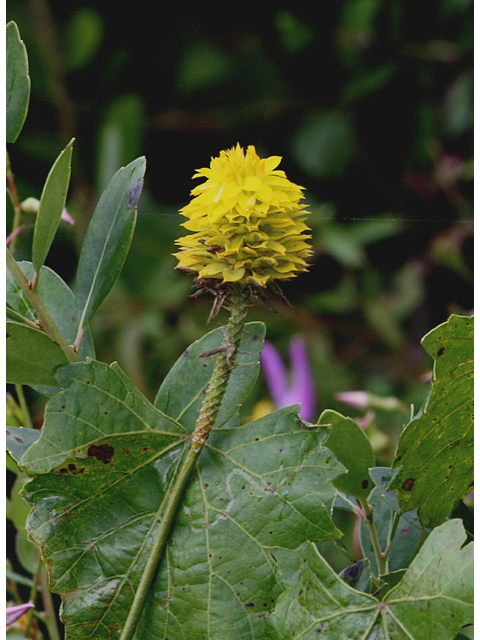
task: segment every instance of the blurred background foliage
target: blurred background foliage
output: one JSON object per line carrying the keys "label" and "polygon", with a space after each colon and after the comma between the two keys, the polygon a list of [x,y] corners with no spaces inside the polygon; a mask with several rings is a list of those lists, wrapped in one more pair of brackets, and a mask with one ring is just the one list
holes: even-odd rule
{"label": "blurred background foliage", "polygon": [[[8,0],[7,20],[16,20],[29,55],[32,92],[29,113],[21,136],[9,150],[20,198],[39,197],[49,169],[62,148],[75,136],[72,178],[67,207],[76,225],[63,224],[46,262],[73,287],[79,248],[97,199],[115,171],[141,154],[147,157],[147,181],[139,204],[137,229],[123,274],[98,314],[93,329],[98,360],[117,361],[151,400],[161,381],[188,344],[204,335],[211,302],[206,296],[193,299],[191,277],[174,269],[174,240],[184,233],[178,209],[188,203],[194,169],[208,165],[211,157],[236,144],[255,145],[260,155],[281,155],[288,178],[306,188],[315,255],[309,272],[282,287],[293,308],[276,304],[276,315],[255,302],[250,319],[266,321],[268,338],[286,358],[290,337],[300,334],[305,340],[316,385],[318,413],[329,407],[360,419],[366,412],[340,404],[334,394],[358,388],[380,396],[400,398],[400,406],[420,405],[427,393],[430,362],[418,343],[423,335],[453,313],[469,313],[473,305],[473,0],[424,0],[421,7],[413,0],[344,0],[322,4],[276,3],[256,11],[246,6],[237,11],[212,9],[208,5],[168,5],[168,12],[154,2],[115,8],[108,1]],[[379,464],[389,463],[407,412],[379,409],[370,427],[378,442]],[[245,420],[270,393],[262,376],[244,411]],[[17,259],[30,259],[32,227],[21,232],[16,251]],[[40,424],[44,399],[33,394],[30,399]],[[223,311],[213,325],[226,319]]]}

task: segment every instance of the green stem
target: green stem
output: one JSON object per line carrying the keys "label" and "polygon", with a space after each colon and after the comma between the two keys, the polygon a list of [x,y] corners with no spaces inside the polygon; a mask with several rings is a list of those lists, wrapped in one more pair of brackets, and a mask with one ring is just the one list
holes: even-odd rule
{"label": "green stem", "polygon": [[10,271],[22,289],[22,290],[36,312],[38,317],[39,326],[64,352],[69,362],[74,362],[78,361],[78,355],[74,349],[68,344],[58,329],[37,290],[32,288],[31,284],[19,266],[10,250],[6,248],[6,256],[7,266]]}
{"label": "green stem", "polygon": [[359,501],[360,502],[365,515],[365,524],[369,532],[373,547],[377,564],[378,576],[380,576],[387,573],[387,555],[382,551],[373,519],[373,510],[365,498]]}
{"label": "green stem", "polygon": [[15,384],[15,388],[22,414],[22,418],[23,426],[29,428],[33,428],[33,426],[28,408],[23,391],[23,386],[20,384]]}
{"label": "green stem", "polygon": [[44,611],[45,615],[43,621],[47,629],[49,636],[49,640],[61,640],[61,636],[59,631],[52,597],[48,585],[48,580],[47,571],[45,565],[42,563],[40,575],[40,583],[42,595]]}
{"label": "green stem", "polygon": [[[35,572],[33,578],[33,584],[31,588],[28,601],[34,603],[36,601],[42,566],[42,561],[39,554],[37,549],[35,549],[35,553],[36,563]],[[29,608],[27,615],[27,620],[25,632],[24,634],[25,638],[29,638],[34,610]]]}
{"label": "green stem", "polygon": [[[190,447],[179,469],[172,489],[168,497],[164,511],[156,517],[161,521],[124,627],[119,640],[131,640],[134,634],[169,536],[178,507],[204,444],[216,420],[226,389],[230,375],[235,366],[236,354],[248,311],[248,294],[241,289],[231,291],[231,311],[220,349],[215,350],[216,357],[213,370],[196,424]],[[207,353],[203,355],[215,355]]]}

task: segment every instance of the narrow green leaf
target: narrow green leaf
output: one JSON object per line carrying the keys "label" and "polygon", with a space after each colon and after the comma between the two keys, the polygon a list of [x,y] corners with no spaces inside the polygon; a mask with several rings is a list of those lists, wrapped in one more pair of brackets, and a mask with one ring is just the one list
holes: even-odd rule
{"label": "narrow green leaf", "polygon": [[[41,438],[24,453],[19,466],[37,476],[26,486],[27,498],[34,508],[27,527],[33,540],[40,545],[50,571],[52,590],[61,593],[69,640],[100,639],[114,635],[124,624],[158,525],[157,512],[161,512],[172,477],[189,442],[187,430],[150,404],[118,368],[93,361],[62,367],[57,376],[64,390],[48,401]],[[329,516],[335,492],[331,482],[343,469],[324,445],[324,432],[304,429],[298,422],[298,415],[291,407],[274,412],[251,424],[212,430],[181,503],[154,586],[144,609],[137,634],[144,640],[161,637],[178,638],[262,638],[264,617],[300,567],[299,547],[308,539],[317,542],[341,536]]]}
{"label": "narrow green leaf", "polygon": [[[208,333],[189,347],[177,361],[161,385],[154,403],[156,407],[182,424],[189,432],[193,432],[205,391],[213,371],[212,357],[200,355],[215,349],[221,346],[223,335],[221,327]],[[216,429],[223,426],[230,420],[251,390],[257,378],[259,369],[259,359],[265,335],[265,324],[258,322],[246,324],[240,343],[237,358],[237,366],[231,375],[221,408],[215,424]]]}
{"label": "narrow green leaf", "polygon": [[451,640],[462,626],[473,623],[473,544],[461,547],[466,537],[460,520],[451,520],[436,528],[430,535],[396,587],[387,592],[382,601],[370,595],[357,591],[343,582],[318,552],[314,544],[310,544],[296,584],[279,597],[275,611],[267,620],[266,631],[270,640],[316,640],[320,637],[325,640]]}
{"label": "narrow green leaf", "polygon": [[99,201],[89,224],[80,256],[76,282],[76,296],[80,330],[86,329],[95,313],[118,278],[128,252],[135,227],[137,203],[141,193],[146,164],[145,158],[141,157],[121,169],[114,175]]}
{"label": "narrow green leaf", "polygon": [[44,333],[24,324],[8,321],[6,336],[6,382],[13,383],[35,385],[56,385],[55,368],[68,362],[64,353],[60,347]]}
{"label": "narrow green leaf", "polygon": [[327,446],[346,469],[344,474],[335,479],[334,484],[340,490],[350,495],[361,499],[367,497],[374,486],[369,474],[369,469],[375,465],[375,456],[367,436],[355,421],[332,410],[325,410],[318,419],[318,426],[326,428],[328,435]]}
{"label": "narrow green leaf", "polygon": [[423,338],[423,347],[435,361],[431,394],[421,414],[417,416],[407,425],[400,438],[393,467],[401,467],[389,488],[396,489],[401,511],[409,511],[418,508],[419,516],[424,526],[431,528],[444,521],[456,501],[467,494],[473,482],[473,406],[474,396],[473,373],[473,318],[452,315],[447,322],[440,325]]}
{"label": "narrow green leaf", "polygon": [[72,139],[62,152],[58,156],[49,173],[43,189],[35,224],[32,249],[32,262],[38,274],[45,260],[58,227],[65,204],[70,178],[72,150],[74,139]]}
{"label": "narrow green leaf", "polygon": [[24,44],[20,37],[19,31],[16,23],[12,21],[7,24],[6,29],[6,142],[11,143],[15,142],[22,128],[27,115],[30,92],[30,79],[28,73],[28,61],[27,52]]}

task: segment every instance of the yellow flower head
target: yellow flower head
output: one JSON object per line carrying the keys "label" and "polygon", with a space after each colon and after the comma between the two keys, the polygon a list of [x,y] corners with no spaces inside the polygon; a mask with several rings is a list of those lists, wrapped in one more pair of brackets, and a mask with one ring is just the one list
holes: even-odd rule
{"label": "yellow flower head", "polygon": [[311,236],[304,233],[309,228],[304,224],[305,205],[298,202],[303,198],[302,187],[289,181],[283,171],[276,169],[282,159],[276,155],[261,160],[253,146],[248,146],[246,154],[239,144],[234,148],[220,152],[220,156],[211,160],[210,167],[198,170],[192,178],[205,178],[204,182],[193,189],[191,202],[180,211],[188,219],[182,226],[194,233],[175,241],[181,248],[175,255],[180,263],[176,267],[195,274],[198,279],[213,279],[220,283],[242,283],[259,287],[264,287],[276,280],[288,279],[307,269],[306,259],[313,253],[307,241]]}

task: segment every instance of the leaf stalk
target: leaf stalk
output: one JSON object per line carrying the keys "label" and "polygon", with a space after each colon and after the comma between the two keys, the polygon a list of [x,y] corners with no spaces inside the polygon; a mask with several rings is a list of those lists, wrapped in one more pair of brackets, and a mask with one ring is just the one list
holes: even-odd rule
{"label": "leaf stalk", "polygon": [[366,518],[364,521],[369,533],[374,551],[377,565],[378,577],[387,573],[387,560],[389,548],[387,548],[386,552],[383,552],[381,548],[380,543],[373,519],[373,510],[366,499],[359,500]]}

